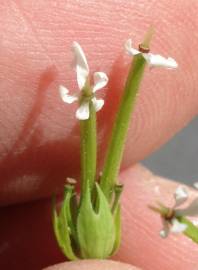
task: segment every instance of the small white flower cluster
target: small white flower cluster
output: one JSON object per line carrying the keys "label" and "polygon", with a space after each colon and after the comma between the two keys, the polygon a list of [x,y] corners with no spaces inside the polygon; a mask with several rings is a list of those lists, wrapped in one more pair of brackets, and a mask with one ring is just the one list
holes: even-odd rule
{"label": "small white flower cluster", "polygon": [[179,233],[183,232],[187,229],[187,225],[182,223],[178,221],[176,217],[183,216],[198,216],[198,198],[195,198],[190,205],[186,208],[182,209],[178,209],[178,207],[182,205],[188,198],[188,192],[186,188],[181,186],[179,186],[176,190],[174,194],[175,203],[173,207],[170,209],[173,214],[172,218],[168,219],[164,217],[162,217],[163,228],[160,232],[160,236],[164,238],[168,236],[170,232],[173,233]]}
{"label": "small white flower cluster", "polygon": [[[80,92],[84,89],[89,82],[89,75],[90,77],[89,67],[84,53],[81,47],[77,42],[73,42],[73,47],[74,51],[76,71],[77,75],[77,81]],[[172,69],[177,67],[176,61],[172,58],[165,58],[160,55],[155,55],[148,52],[142,52],[139,50],[132,48],[132,43],[131,39],[126,41],[125,46],[126,52],[130,55],[134,56],[140,54],[144,57],[150,67],[162,67]],[[70,104],[76,101],[78,101],[80,105],[76,112],[76,118],[80,120],[84,120],[88,119],[90,114],[89,111],[89,103],[86,99],[80,98],[82,97],[81,92],[74,95],[70,95],[68,89],[62,85],[59,88],[60,96],[64,102]],[[90,86],[93,93],[92,102],[96,112],[102,108],[104,104],[104,99],[97,99],[94,94],[99,90],[107,85],[108,79],[107,75],[103,72],[95,72],[93,76],[94,85]]]}

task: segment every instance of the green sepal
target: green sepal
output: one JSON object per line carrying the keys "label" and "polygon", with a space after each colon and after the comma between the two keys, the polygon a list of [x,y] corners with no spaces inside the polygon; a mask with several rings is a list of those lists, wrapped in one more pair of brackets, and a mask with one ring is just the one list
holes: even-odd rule
{"label": "green sepal", "polygon": [[123,185],[118,184],[120,185],[115,185],[113,193],[114,197],[113,200],[112,209],[112,213],[114,214],[116,210],[118,205],[119,205],[120,199],[120,197],[122,193],[123,189]]}
{"label": "green sepal", "polygon": [[120,245],[121,239],[121,208],[120,204],[118,204],[115,210],[113,215],[114,215],[115,232],[115,237],[114,246],[112,251],[111,256],[115,254],[117,251]]}
{"label": "green sepal", "polygon": [[115,254],[118,249],[120,245],[121,239],[121,214],[120,197],[121,196],[123,189],[123,185],[118,184],[120,185],[115,185],[114,190],[114,198],[112,208],[112,213],[114,218],[115,232],[115,240],[114,245],[111,256]]}
{"label": "green sepal", "polygon": [[115,238],[115,230],[114,219],[108,202],[99,185],[96,182],[96,190],[98,198],[98,203],[97,212],[93,207],[91,199],[90,188],[88,187],[86,191],[83,195],[83,198],[81,204],[77,221],[77,229],[78,237],[81,253],[81,258],[92,258],[103,259],[109,257],[111,254],[114,246]]}
{"label": "green sepal", "polygon": [[196,243],[198,243],[198,227],[196,226],[189,220],[186,217],[182,216],[178,216],[180,217],[176,217],[178,221],[182,223],[187,225],[187,229],[183,232],[186,236],[190,238]]}
{"label": "green sepal", "polygon": [[61,209],[59,215],[57,214],[55,196],[53,199],[53,226],[55,235],[59,246],[66,257],[71,260],[76,260],[79,258],[74,254],[71,242],[71,237],[72,231],[70,215],[69,211],[70,207],[70,202],[72,195],[72,190],[65,190],[65,194]]}
{"label": "green sepal", "polygon": [[77,241],[76,232],[76,228],[75,223],[77,212],[77,205],[75,205],[75,199],[76,199],[74,191],[74,186],[72,185],[66,185],[64,191],[64,199],[61,210],[60,211],[60,216],[62,219],[66,219],[67,221],[70,232],[71,237]]}

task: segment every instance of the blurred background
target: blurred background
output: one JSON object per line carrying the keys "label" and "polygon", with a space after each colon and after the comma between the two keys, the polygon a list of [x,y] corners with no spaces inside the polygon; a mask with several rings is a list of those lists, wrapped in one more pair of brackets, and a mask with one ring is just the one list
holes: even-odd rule
{"label": "blurred background", "polygon": [[188,185],[192,186],[194,182],[198,182],[198,116],[185,128],[180,132],[170,141],[165,145],[142,162],[145,166],[152,170],[153,172],[162,176],[176,180],[184,183]]}

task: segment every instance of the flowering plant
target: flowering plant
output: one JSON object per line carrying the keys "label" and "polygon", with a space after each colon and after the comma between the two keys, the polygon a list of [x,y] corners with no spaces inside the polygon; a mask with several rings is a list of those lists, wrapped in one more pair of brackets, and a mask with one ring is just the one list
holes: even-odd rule
{"label": "flowering plant", "polygon": [[189,196],[188,193],[187,189],[184,187],[179,186],[176,190],[174,194],[175,203],[174,203],[173,207],[167,207],[162,204],[163,203],[158,203],[159,207],[151,206],[149,207],[154,211],[159,213],[161,217],[163,226],[162,230],[160,232],[160,237],[165,238],[169,235],[170,231],[172,233],[183,233],[194,241],[198,243],[198,229],[191,221],[186,218],[186,216],[198,216],[198,198],[196,198],[192,201],[188,207],[182,209],[177,207],[182,206],[187,200]]}
{"label": "flowering plant", "polygon": [[[76,112],[76,117],[80,122],[81,144],[81,191],[78,196],[75,185],[76,181],[69,177],[65,186],[63,203],[58,214],[56,208],[54,200],[53,208],[53,219],[54,229],[57,241],[64,254],[71,260],[75,260],[81,258],[97,258],[101,259],[106,258],[114,254],[117,250],[120,244],[121,228],[120,197],[123,187],[118,181],[118,175],[122,158],[128,128],[140,84],[142,80],[145,68],[147,64],[151,67],[162,67],[170,69],[177,69],[177,62],[172,58],[165,58],[160,55],[155,55],[150,52],[149,46],[152,34],[150,30],[146,36],[144,41],[140,44],[138,49],[133,49],[131,39],[127,40],[124,47],[127,53],[133,57],[131,65],[122,98],[119,107],[106,155],[102,172],[97,178],[97,143],[96,130],[97,126],[96,117],[96,112],[103,108],[104,100],[95,98],[97,91],[106,86],[108,82],[108,77],[103,71],[93,73],[93,86],[90,81],[91,77],[88,64],[83,50],[77,42],[73,42],[73,47],[75,59],[75,68],[77,76],[77,81],[80,92],[74,95],[70,95],[68,89],[61,85],[59,88],[60,96],[64,102],[70,104],[77,100],[79,106]],[[196,199],[189,208],[182,211],[176,208],[187,198],[187,194],[184,189],[178,189],[175,194],[176,202],[174,208],[167,208],[160,203],[159,208],[152,206],[149,207],[161,215],[164,226],[160,236],[167,236],[169,231],[176,232],[185,232],[187,236],[198,242],[198,230],[191,222],[184,218],[188,211],[198,214],[198,202]]]}

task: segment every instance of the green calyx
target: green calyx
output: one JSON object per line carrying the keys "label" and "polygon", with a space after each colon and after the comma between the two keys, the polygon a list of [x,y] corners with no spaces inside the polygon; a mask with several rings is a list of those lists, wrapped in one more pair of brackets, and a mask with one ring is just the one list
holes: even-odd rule
{"label": "green calyx", "polygon": [[78,198],[76,196],[74,189],[70,184],[65,187],[65,193],[63,202],[59,212],[58,214],[54,202],[53,209],[53,222],[56,239],[62,251],[68,259],[73,260],[91,258],[103,259],[109,257],[116,251],[119,246],[120,242],[120,204],[115,191],[113,207],[110,206],[106,198],[99,185],[96,182],[95,188],[95,192],[97,200],[97,203],[93,201],[91,192],[88,185],[81,202],[77,203]]}

